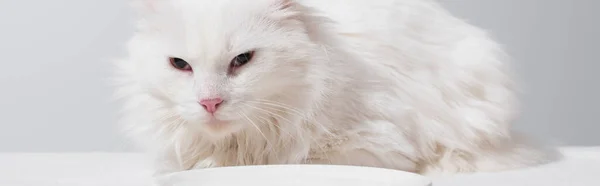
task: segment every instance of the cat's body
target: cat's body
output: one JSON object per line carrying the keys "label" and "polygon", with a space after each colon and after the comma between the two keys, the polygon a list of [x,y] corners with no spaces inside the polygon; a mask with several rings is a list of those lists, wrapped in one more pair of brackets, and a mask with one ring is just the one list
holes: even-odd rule
{"label": "cat's body", "polygon": [[[500,170],[542,162],[543,154],[526,146],[521,146],[521,141],[511,134],[510,124],[516,116],[516,97],[509,66],[500,48],[481,30],[453,17],[432,0],[226,0],[215,2],[204,0],[137,0],[144,19],[139,24],[139,33],[130,41],[130,57],[118,63],[119,71],[117,79],[121,84],[119,94],[127,101],[124,120],[129,130],[157,156],[161,173],[211,166],[230,166],[268,164],[292,164],[315,163],[375,166],[423,173]],[[229,60],[245,50],[257,50],[253,60],[233,74],[226,73]],[[211,119],[196,101],[208,95],[223,97],[223,104]],[[182,72],[170,68],[168,61],[170,55],[187,60],[194,72]]]}

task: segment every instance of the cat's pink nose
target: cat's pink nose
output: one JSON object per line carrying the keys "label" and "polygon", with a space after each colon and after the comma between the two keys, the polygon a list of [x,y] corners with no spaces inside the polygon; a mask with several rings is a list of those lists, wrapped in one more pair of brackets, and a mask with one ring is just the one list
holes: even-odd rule
{"label": "cat's pink nose", "polygon": [[212,114],[216,111],[218,107],[223,101],[223,99],[219,97],[215,98],[203,99],[198,102],[203,106],[206,111]]}

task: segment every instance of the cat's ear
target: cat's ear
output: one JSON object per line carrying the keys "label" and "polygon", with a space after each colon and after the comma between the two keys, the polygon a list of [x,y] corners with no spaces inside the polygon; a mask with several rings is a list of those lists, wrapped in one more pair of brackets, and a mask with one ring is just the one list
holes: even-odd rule
{"label": "cat's ear", "polygon": [[311,8],[304,6],[296,0],[267,0],[271,2],[272,7],[274,7],[272,16],[286,23],[297,26],[300,25],[305,31],[313,41],[324,42],[330,38],[334,38],[328,35],[324,28],[331,26],[332,21],[322,16],[315,10]]}
{"label": "cat's ear", "polygon": [[299,4],[294,0],[268,0],[270,4],[271,10],[273,13],[283,19],[290,18],[292,18],[296,16],[300,13],[299,10]]}
{"label": "cat's ear", "polygon": [[136,12],[142,14],[153,13],[157,11],[157,7],[160,2],[161,4],[161,1],[167,1],[165,0],[131,0],[132,7],[133,7]]}
{"label": "cat's ear", "polygon": [[293,0],[274,0],[275,6],[280,10],[288,10],[294,7],[296,2]]}

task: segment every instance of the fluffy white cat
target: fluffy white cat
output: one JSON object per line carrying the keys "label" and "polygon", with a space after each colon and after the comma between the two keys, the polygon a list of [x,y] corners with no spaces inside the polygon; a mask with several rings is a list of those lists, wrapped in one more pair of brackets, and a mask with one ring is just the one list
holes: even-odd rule
{"label": "fluffy white cat", "polygon": [[159,173],[215,166],[233,166],[271,164],[337,164],[381,167],[427,174],[503,170],[545,162],[545,155],[512,134],[510,125],[517,115],[517,102],[511,68],[501,48],[483,31],[451,15],[432,0],[133,0],[139,16],[137,31],[129,43],[128,57],[117,62],[118,96],[125,101],[123,122],[132,136],[156,157]]}

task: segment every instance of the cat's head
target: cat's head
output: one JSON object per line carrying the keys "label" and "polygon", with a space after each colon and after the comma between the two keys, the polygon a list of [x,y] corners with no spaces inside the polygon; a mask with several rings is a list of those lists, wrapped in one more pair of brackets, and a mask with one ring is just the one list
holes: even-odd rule
{"label": "cat's head", "polygon": [[149,116],[166,125],[185,125],[191,128],[196,128],[216,137],[224,136],[254,125],[261,125],[267,120],[277,119],[287,121],[278,117],[287,114],[301,115],[320,94],[324,76],[323,66],[326,61],[326,55],[322,47],[315,41],[318,36],[314,22],[309,24],[300,7],[290,0],[136,0],[136,7],[141,17],[137,26],[137,31],[129,44],[129,58],[120,64],[123,74],[129,78],[131,84],[124,84],[123,89],[130,89],[132,99],[138,99],[137,106],[147,107]]}

